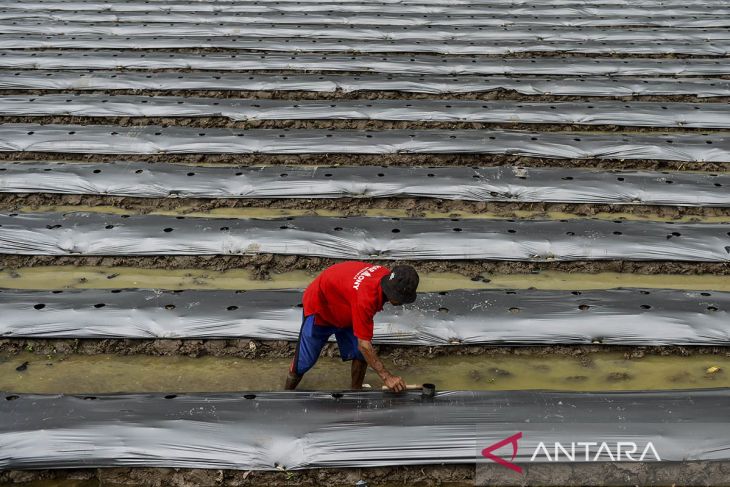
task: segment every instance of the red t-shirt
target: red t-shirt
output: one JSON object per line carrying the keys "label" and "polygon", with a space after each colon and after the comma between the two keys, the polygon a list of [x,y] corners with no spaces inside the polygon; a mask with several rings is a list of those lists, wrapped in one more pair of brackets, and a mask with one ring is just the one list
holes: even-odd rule
{"label": "red t-shirt", "polygon": [[388,268],[363,262],[352,261],[335,264],[324,271],[306,288],[303,297],[304,314],[307,316],[315,314],[315,324],[343,328],[352,327],[355,336],[364,340],[372,340],[374,323],[373,318],[376,313],[382,310],[384,302],[383,293],[380,283],[381,279],[390,272]]}

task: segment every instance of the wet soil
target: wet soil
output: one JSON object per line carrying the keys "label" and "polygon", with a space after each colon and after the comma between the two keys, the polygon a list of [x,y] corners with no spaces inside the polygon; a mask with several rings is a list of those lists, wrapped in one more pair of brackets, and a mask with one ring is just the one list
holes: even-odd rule
{"label": "wet soil", "polygon": [[[526,353],[513,353],[508,346],[483,353],[416,356],[411,350],[383,349],[382,360],[388,370],[399,375],[409,384],[435,383],[440,390],[551,390],[560,391],[667,390],[730,387],[730,354],[727,347],[715,349],[708,347],[695,351],[671,347],[662,349],[618,347],[619,351],[574,346],[561,348],[554,354],[554,347],[534,347]],[[168,350],[168,355],[109,353],[52,353],[42,354],[28,349],[20,352],[0,352],[0,401],[21,394],[60,394],[95,395],[113,393],[174,393],[179,394],[213,392],[268,391],[282,390],[292,356],[266,356],[252,359],[236,355],[210,355],[191,356]],[[305,375],[299,389],[306,391],[338,391],[350,388],[350,364],[342,362],[333,343],[314,368]],[[364,381],[371,390],[378,390],[383,382],[373,370],[368,369]],[[260,342],[249,342],[249,348],[263,346]],[[164,341],[159,342],[160,347],[170,345]]]}
{"label": "wet soil", "polygon": [[318,469],[290,472],[274,472],[159,468],[116,468],[98,469],[5,471],[0,473],[0,482],[15,483],[55,479],[97,480],[101,485],[159,487],[258,486],[320,486],[324,485],[341,486],[353,486],[360,480],[366,480],[371,486],[388,485],[419,486],[426,487],[443,485],[448,486],[457,486],[473,485],[475,470],[474,464],[462,465],[399,466],[393,467],[334,469]]}
{"label": "wet soil", "polygon": [[[147,74],[156,73],[207,73],[215,74],[222,71],[229,74],[268,75],[301,75],[302,73],[326,76],[330,75],[343,76],[359,76],[373,74],[374,70],[366,69],[348,71],[337,69],[262,69],[258,70],[244,69],[229,69],[183,68],[171,67],[151,69],[147,68],[121,67],[114,71],[120,72],[143,73]],[[661,73],[651,75],[652,78],[663,79],[676,79],[678,75]],[[698,74],[682,75],[681,79],[707,79],[708,75]],[[422,77],[435,76],[448,76],[453,74],[411,73]],[[712,76],[713,79],[730,79],[730,74],[721,74]],[[382,73],[386,76],[410,75],[403,72]],[[12,69],[16,72],[33,70],[31,68]],[[492,76],[468,73],[459,73],[469,76]],[[525,79],[537,74],[536,73],[530,73],[524,75]],[[503,76],[507,74],[495,73],[494,76]],[[714,58],[715,63],[720,64],[719,58]],[[552,74],[557,77],[563,74]],[[314,55],[319,56],[320,52]],[[99,68],[105,70],[109,68]],[[498,55],[499,58],[505,58]]]}
{"label": "wet soil", "polygon": [[[111,96],[119,95],[172,96],[189,97],[277,99],[288,100],[372,100],[381,99],[414,100],[476,100],[485,101],[504,100],[534,102],[558,102],[607,101],[613,100],[622,101],[645,101],[701,103],[730,103],[730,97],[701,97],[694,95],[643,95],[621,96],[585,96],[544,94],[540,95],[525,95],[513,90],[498,89],[480,92],[456,93],[421,93],[390,91],[365,91],[361,90],[347,92],[342,90],[317,92],[313,91],[281,90],[262,91],[256,90],[188,90],[120,89],[98,90],[62,89],[57,90],[43,89],[0,89],[0,95],[12,95],[16,96],[20,94],[35,95],[64,93],[73,94],[94,94]],[[524,80],[529,81],[529,77],[519,77]],[[15,70],[21,72],[26,70]]]}
{"label": "wet soil", "polygon": [[12,211],[33,209],[51,206],[108,207],[120,208],[138,214],[145,214],[156,211],[174,211],[182,214],[206,212],[217,209],[238,208],[280,209],[298,211],[331,211],[343,216],[365,215],[366,210],[388,209],[402,210],[410,217],[423,217],[435,213],[458,216],[487,214],[491,217],[525,218],[524,212],[534,213],[535,218],[545,217],[550,219],[550,214],[573,215],[577,217],[592,217],[602,214],[629,214],[633,217],[642,217],[659,220],[698,219],[730,216],[730,208],[706,207],[681,207],[642,205],[540,203],[484,202],[427,198],[348,198],[326,199],[282,199],[142,198],[89,195],[68,195],[41,193],[25,193],[9,194],[0,194],[0,210]]}
{"label": "wet soil", "polygon": [[571,479],[574,485],[620,485],[627,482],[627,477],[639,480],[645,485],[730,485],[727,481],[730,463],[722,461],[692,461],[690,462],[632,463],[623,462],[525,465],[523,474],[513,475],[500,465],[489,463],[480,464],[476,469],[475,464],[410,466],[340,469],[317,469],[304,471],[274,472],[161,468],[126,468],[51,470],[13,470],[0,473],[0,482],[3,486],[48,487],[159,487],[270,486],[274,487],[331,485],[336,486],[354,486],[361,479],[372,487],[392,487],[396,486],[423,487],[441,486],[450,487],[464,487],[476,485],[568,485]]}
{"label": "wet soil", "polygon": [[[252,278],[265,279],[273,272],[279,273],[296,270],[320,272],[339,260],[316,257],[275,255],[271,254],[228,256],[60,256],[11,255],[0,255],[0,268],[9,269],[55,265],[88,266],[116,266],[155,269],[184,269],[189,268],[215,270],[240,269],[251,271]],[[466,276],[476,281],[487,279],[489,273],[512,274],[528,274],[543,271],[576,272],[588,273],[611,272],[646,274],[672,274],[695,275],[705,274],[730,275],[730,263],[698,263],[667,261],[637,262],[631,261],[583,261],[561,262],[533,262],[469,260],[433,261],[409,261],[419,272],[451,272]],[[372,260],[372,262],[388,266],[397,265],[396,261]]]}
{"label": "wet soil", "polygon": [[[723,58],[723,55],[706,54],[704,55],[677,53],[615,53],[556,51],[542,51],[512,52],[505,54],[454,54],[411,52],[401,51],[397,53],[389,52],[384,53],[352,51],[311,51],[302,50],[297,52],[297,56],[310,54],[314,56],[324,55],[331,56],[346,55],[354,52],[367,57],[373,54],[379,54],[383,56],[400,57],[412,56],[416,57],[435,56],[456,59],[470,60],[475,59],[501,59],[507,61],[514,59],[531,59],[540,57],[591,59],[599,60],[626,59],[658,59],[669,60],[676,59],[715,60]],[[254,49],[246,50],[221,47],[198,47],[196,48],[170,48],[154,49],[159,53],[172,52],[195,54],[217,53],[234,55],[248,52],[253,52],[272,56],[281,52]],[[611,26],[610,29],[635,29],[638,25],[632,24]],[[26,51],[35,50],[42,51],[43,48],[25,49]],[[84,50],[81,48],[68,50]]]}
{"label": "wet soil", "polygon": [[[434,56],[465,60],[478,59],[502,59],[508,61],[512,59],[530,59],[540,57],[592,59],[600,60],[624,59],[664,59],[668,60],[677,59],[712,60],[722,59],[725,55],[707,54],[691,54],[671,52],[659,53],[616,53],[594,52],[552,51],[541,51],[513,52],[498,54],[453,54],[399,51],[395,53],[391,51],[380,52],[376,51],[369,51],[365,52],[354,50],[312,51],[302,49],[296,51],[296,55],[301,56],[309,55],[316,56],[344,56],[356,54],[367,56],[375,55],[388,56],[397,58],[410,56],[419,57]],[[283,55],[285,52],[262,49],[247,49],[223,47],[175,47],[153,48],[155,53],[204,54],[221,54],[240,55],[251,53],[269,56]],[[609,29],[636,29],[638,24],[629,24],[623,25],[611,25]],[[26,52],[46,52],[49,48],[41,47],[17,49]],[[64,47],[63,51],[74,52],[87,52],[88,48],[78,47]],[[125,51],[136,52],[149,52],[151,48],[124,48]],[[115,51],[112,47],[96,50],[101,53]],[[493,27],[499,29],[502,27]]]}
{"label": "wet soil", "polygon": [[[295,342],[245,339],[215,339],[209,340],[185,339],[31,339],[0,339],[0,353],[21,354],[28,352],[42,356],[68,355],[72,354],[87,355],[109,354],[118,355],[184,356],[195,357],[235,357],[250,359],[290,358],[294,356]],[[464,345],[438,346],[412,346],[378,345],[379,357],[404,367],[419,359],[434,359],[440,357],[503,357],[507,356],[546,357],[557,356],[578,357],[582,363],[591,363],[591,354],[622,353],[626,359],[636,359],[654,355],[659,356],[730,355],[730,347],[640,346],[617,346],[595,345],[563,346],[565,345],[510,347],[506,346]],[[321,357],[340,357],[336,343],[329,343],[322,351]]]}
{"label": "wet soil", "polygon": [[[152,269],[136,267],[76,266],[40,266],[27,268],[0,268],[0,289],[55,290],[90,289],[134,289],[183,290],[191,289],[214,290],[234,290],[303,289],[316,277],[315,273],[304,271],[290,271],[282,273],[271,273],[264,280],[245,269],[232,269],[221,271],[188,268],[182,269]],[[730,279],[722,275],[698,274],[692,275],[680,274],[580,273],[566,273],[543,271],[538,273],[520,274],[491,274],[477,278],[451,273],[420,273],[419,292],[438,292],[459,289],[531,289],[572,291],[614,289],[619,288],[666,289],[730,292]]]}
{"label": "wet soil", "polygon": [[556,159],[529,157],[512,155],[466,154],[339,154],[335,153],[313,154],[171,154],[142,154],[134,155],[39,152],[0,152],[0,161],[64,161],[94,163],[113,162],[121,160],[139,162],[158,162],[194,164],[247,165],[340,165],[401,166],[484,166],[488,167],[499,166],[552,167],[581,168],[614,170],[629,169],[664,170],[683,170],[721,172],[728,170],[728,163],[723,162],[675,161],[648,159]]}
{"label": "wet soil", "polygon": [[66,116],[0,116],[0,123],[95,125],[112,125],[124,127],[151,126],[169,127],[173,126],[203,128],[256,129],[319,129],[348,130],[433,129],[456,130],[469,129],[492,130],[521,130],[545,132],[584,132],[591,129],[592,133],[601,132],[616,132],[629,134],[646,133],[701,133],[726,132],[727,128],[685,127],[667,124],[661,127],[648,127],[595,124],[564,124],[467,122],[371,120],[347,119],[329,120],[319,119],[297,120],[234,120],[227,117],[118,117]]}

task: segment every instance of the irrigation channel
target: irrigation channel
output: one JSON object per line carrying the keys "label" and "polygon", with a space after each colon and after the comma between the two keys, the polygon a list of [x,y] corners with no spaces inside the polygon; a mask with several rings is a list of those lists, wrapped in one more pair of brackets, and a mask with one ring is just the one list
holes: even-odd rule
{"label": "irrigation channel", "polygon": [[[51,487],[276,485],[484,485],[726,485],[730,468],[730,135],[730,8],[721,0],[376,0],[148,0],[23,0],[0,4],[0,486]],[[301,322],[301,290],[328,265],[350,259],[414,266],[422,276],[417,303],[377,314],[374,342],[386,365],[412,383],[436,383],[437,391],[382,392],[378,375],[368,371],[366,391],[348,391],[349,371],[333,341],[296,393],[281,391]],[[597,445],[583,457],[575,442]],[[625,456],[630,441],[639,453]]]}

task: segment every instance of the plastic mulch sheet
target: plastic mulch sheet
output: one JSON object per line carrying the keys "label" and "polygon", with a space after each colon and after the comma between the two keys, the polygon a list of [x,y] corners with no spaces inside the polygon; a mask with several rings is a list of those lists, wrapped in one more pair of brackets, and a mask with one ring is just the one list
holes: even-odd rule
{"label": "plastic mulch sheet", "polygon": [[293,166],[213,167],[172,164],[155,164],[114,162],[100,163],[27,162],[0,164],[0,193],[35,193],[80,194],[158,198],[374,198],[401,197],[436,198],[453,200],[667,205],[730,207],[730,175],[719,173],[628,171],[599,171],[565,168],[491,167],[375,167],[363,166],[311,167]]}
{"label": "plastic mulch sheet", "polygon": [[495,101],[431,100],[284,100],[228,99],[193,97],[129,96],[48,94],[0,97],[0,115],[36,116],[137,117],[221,117],[235,120],[351,120],[504,123],[602,125],[702,128],[730,128],[730,106],[725,104],[646,102],[606,102],[520,103]]}
{"label": "plastic mulch sheet", "polygon": [[[11,469],[121,467],[166,467],[265,470],[329,467],[367,467],[397,465],[474,463],[489,446],[516,436],[514,463],[567,463],[566,454],[552,458],[554,442],[578,445],[578,462],[612,462],[621,448],[635,461],[661,462],[727,460],[730,454],[729,393],[728,389],[683,391],[583,393],[519,391],[444,391],[428,399],[417,391],[399,395],[379,392],[327,393],[288,392],[204,394],[134,394],[83,396],[5,394],[0,403],[0,468]],[[513,449],[509,447],[494,454],[509,460]],[[550,450],[547,456],[539,449],[541,441]]]}
{"label": "plastic mulch sheet", "polygon": [[730,96],[730,81],[717,78],[707,79],[690,78],[582,77],[549,77],[543,76],[521,77],[435,76],[362,74],[358,75],[320,74],[291,74],[287,75],[215,72],[169,72],[81,71],[47,70],[17,71],[0,69],[0,88],[18,90],[36,89],[53,90],[162,90],[169,91],[189,89],[243,91],[312,91],[316,92],[393,91],[429,94],[483,92],[505,89],[528,95],[603,96],[668,95],[688,95],[703,98]]}
{"label": "plastic mulch sheet", "polygon": [[[526,58],[497,58],[485,56],[449,56],[418,54],[383,54],[379,55],[250,53],[222,54],[167,53],[154,51],[116,50],[97,50],[90,52],[63,50],[39,50],[29,54],[23,51],[3,50],[0,54],[0,68],[13,69],[200,69],[220,71],[262,71],[266,70],[309,71],[355,71],[389,73],[445,75],[459,74],[502,75],[564,75],[568,73],[575,76],[717,76],[730,74],[730,64],[714,58],[678,59],[665,60],[638,58],[625,59],[617,58],[548,57]],[[67,30],[64,26],[41,25],[41,32],[57,30],[63,33]],[[333,38],[340,38],[345,33],[332,30]],[[192,30],[190,35],[207,35]],[[130,30],[118,26],[117,31]],[[178,36],[184,28],[177,28]],[[127,35],[139,35],[130,31]]]}
{"label": "plastic mulch sheet", "polygon": [[29,124],[0,124],[0,152],[38,152],[116,154],[318,154],[329,153],[354,154],[488,154],[560,159],[603,159],[662,160],[696,162],[730,162],[730,138],[723,133],[655,134],[640,135],[616,134],[592,134],[565,132],[543,132],[469,129],[461,130],[418,129],[414,130],[398,130],[258,129],[236,129],[144,126],[84,125],[49,125]]}
{"label": "plastic mulch sheet", "polygon": [[564,220],[400,219],[361,217],[292,217],[268,220],[115,215],[98,213],[28,213],[0,215],[0,253],[20,255],[238,255],[272,254],[326,257],[340,259],[435,260],[473,259],[543,261],[605,260],[730,262],[730,224],[710,224],[586,219]]}
{"label": "plastic mulch sheet", "polygon": [[[730,342],[730,293],[711,291],[688,291],[657,289],[612,289],[587,291],[525,290],[460,290],[436,293],[420,293],[415,304],[399,307],[387,305],[376,317],[374,341],[382,344],[436,346],[460,344],[563,345],[599,344],[612,345],[638,345],[727,346]],[[301,290],[252,291],[168,291],[131,289],[122,290],[23,291],[7,290],[0,291],[0,337],[45,338],[249,338],[265,340],[297,340],[302,321]]]}

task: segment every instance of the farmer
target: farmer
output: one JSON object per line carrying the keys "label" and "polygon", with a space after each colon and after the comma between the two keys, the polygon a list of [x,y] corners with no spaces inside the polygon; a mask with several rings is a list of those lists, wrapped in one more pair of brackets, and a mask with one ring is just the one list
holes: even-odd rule
{"label": "farmer", "polygon": [[303,296],[303,321],[295,353],[284,389],[294,390],[305,373],[313,367],[330,336],[334,334],[343,361],[351,361],[351,389],[361,389],[368,364],[373,368],[390,390],[397,392],[405,390],[406,386],[401,377],[391,374],[383,365],[372,345],[374,315],[381,310],[386,302],[396,306],[415,302],[419,277],[417,273],[411,266],[400,265],[390,269],[383,266],[354,261],[336,264],[323,271],[306,289]]}

